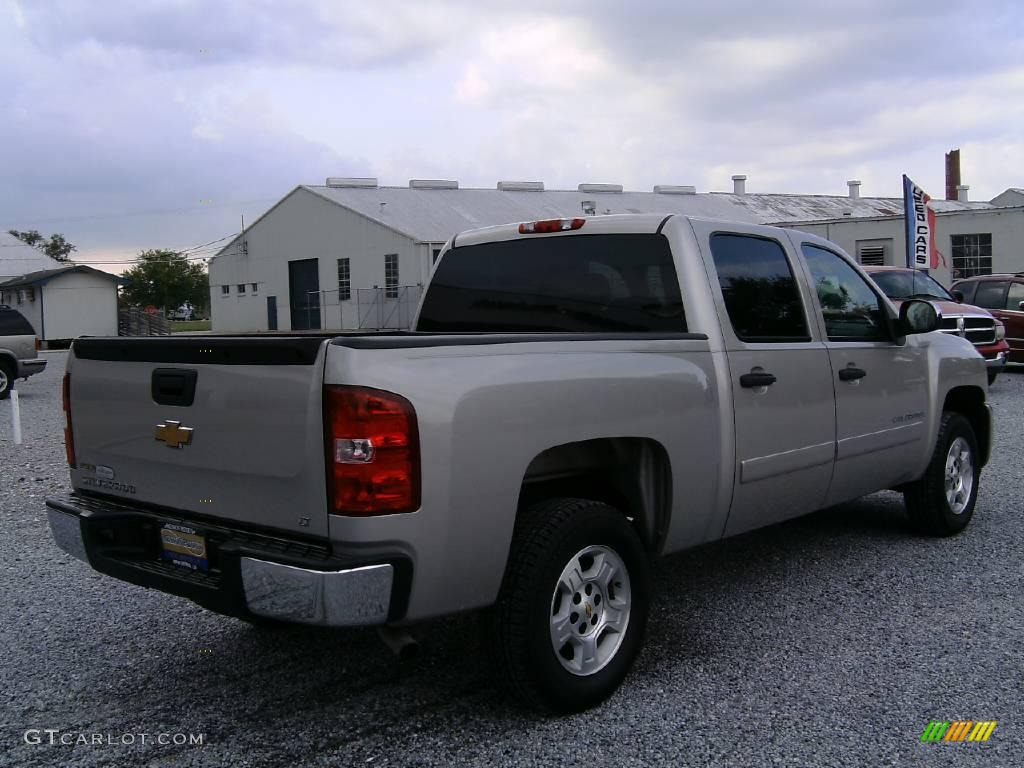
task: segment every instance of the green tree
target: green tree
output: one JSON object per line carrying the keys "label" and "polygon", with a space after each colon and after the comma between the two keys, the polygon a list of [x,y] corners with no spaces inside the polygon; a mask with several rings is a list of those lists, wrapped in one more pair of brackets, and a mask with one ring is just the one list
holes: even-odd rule
{"label": "green tree", "polygon": [[44,252],[46,255],[59,261],[68,261],[71,252],[77,250],[76,246],[66,240],[62,234],[54,234],[47,238],[36,230],[20,231],[12,229],[7,232],[28,245],[33,246]]}
{"label": "green tree", "polygon": [[208,277],[205,266],[200,262],[190,262],[185,255],[175,251],[156,249],[144,251],[139,255],[137,264],[122,275],[131,282],[122,289],[122,298],[126,304],[133,306],[144,306],[151,305],[169,310],[188,303],[198,310],[206,308],[209,298]]}

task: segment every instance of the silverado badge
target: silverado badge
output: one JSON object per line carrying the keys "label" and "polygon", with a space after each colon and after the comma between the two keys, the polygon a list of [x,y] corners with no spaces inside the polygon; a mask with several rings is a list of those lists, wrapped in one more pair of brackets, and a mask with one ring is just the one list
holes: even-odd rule
{"label": "silverado badge", "polygon": [[180,422],[168,420],[166,423],[157,424],[155,432],[155,439],[165,443],[168,447],[179,449],[191,443],[193,431],[192,427],[182,427]]}

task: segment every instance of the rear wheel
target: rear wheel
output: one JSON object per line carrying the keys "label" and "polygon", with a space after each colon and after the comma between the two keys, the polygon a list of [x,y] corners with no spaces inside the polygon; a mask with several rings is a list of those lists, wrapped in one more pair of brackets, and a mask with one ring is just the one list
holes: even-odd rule
{"label": "rear wheel", "polygon": [[524,704],[543,712],[576,712],[592,707],[612,694],[628,673],[643,642],[649,604],[649,582],[647,556],[636,532],[620,512],[600,502],[577,499],[554,499],[531,508],[517,526],[505,578],[497,604],[489,615],[489,645],[496,653],[508,687]]}
{"label": "rear wheel", "polygon": [[0,360],[0,400],[9,397],[10,392],[14,385],[15,373],[10,363]]}
{"label": "rear wheel", "polygon": [[978,492],[980,468],[976,436],[968,419],[960,413],[944,412],[937,441],[930,463],[923,477],[907,486],[904,492],[906,508],[914,526],[923,533],[940,536],[948,536],[958,533],[968,525],[973,515]]}

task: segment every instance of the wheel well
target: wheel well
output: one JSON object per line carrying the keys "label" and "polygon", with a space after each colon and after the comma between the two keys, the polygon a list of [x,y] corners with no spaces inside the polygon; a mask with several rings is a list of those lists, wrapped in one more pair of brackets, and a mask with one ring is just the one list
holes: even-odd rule
{"label": "wheel well", "polygon": [[660,551],[668,526],[671,501],[671,469],[667,453],[661,444],[652,439],[623,437],[596,439],[564,444],[546,450],[533,459],[528,467],[520,490],[519,513],[542,500],[559,497],[592,499],[606,503],[622,512],[631,520],[646,548],[652,552]]}
{"label": "wheel well", "polygon": [[966,417],[971,424],[977,438],[982,461],[982,466],[988,462],[990,449],[991,427],[989,412],[985,405],[985,395],[982,390],[976,387],[965,386],[952,389],[946,396],[942,411],[950,411],[960,413]]}
{"label": "wheel well", "polygon": [[17,370],[17,362],[13,355],[6,353],[0,353],[0,365],[6,365],[13,376]]}

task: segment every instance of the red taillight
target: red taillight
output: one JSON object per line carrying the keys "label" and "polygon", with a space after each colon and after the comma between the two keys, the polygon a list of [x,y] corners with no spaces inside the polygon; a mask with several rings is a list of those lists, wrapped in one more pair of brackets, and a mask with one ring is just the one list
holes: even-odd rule
{"label": "red taillight", "polygon": [[420,503],[420,468],[419,441],[415,411],[408,401],[397,394],[369,388],[344,386],[326,386],[324,392],[325,430],[329,501],[331,511],[336,514],[365,516],[416,511]]}
{"label": "red taillight", "polygon": [[77,463],[76,459],[71,418],[70,377],[70,373],[65,373],[63,379],[63,394],[62,398],[66,424],[64,431],[65,444],[67,461],[71,468],[75,468]]}
{"label": "red taillight", "polygon": [[520,234],[533,234],[554,233],[564,231],[578,230],[584,225],[586,220],[583,218],[575,218],[571,219],[560,219],[544,220],[532,222],[521,223],[518,230]]}

